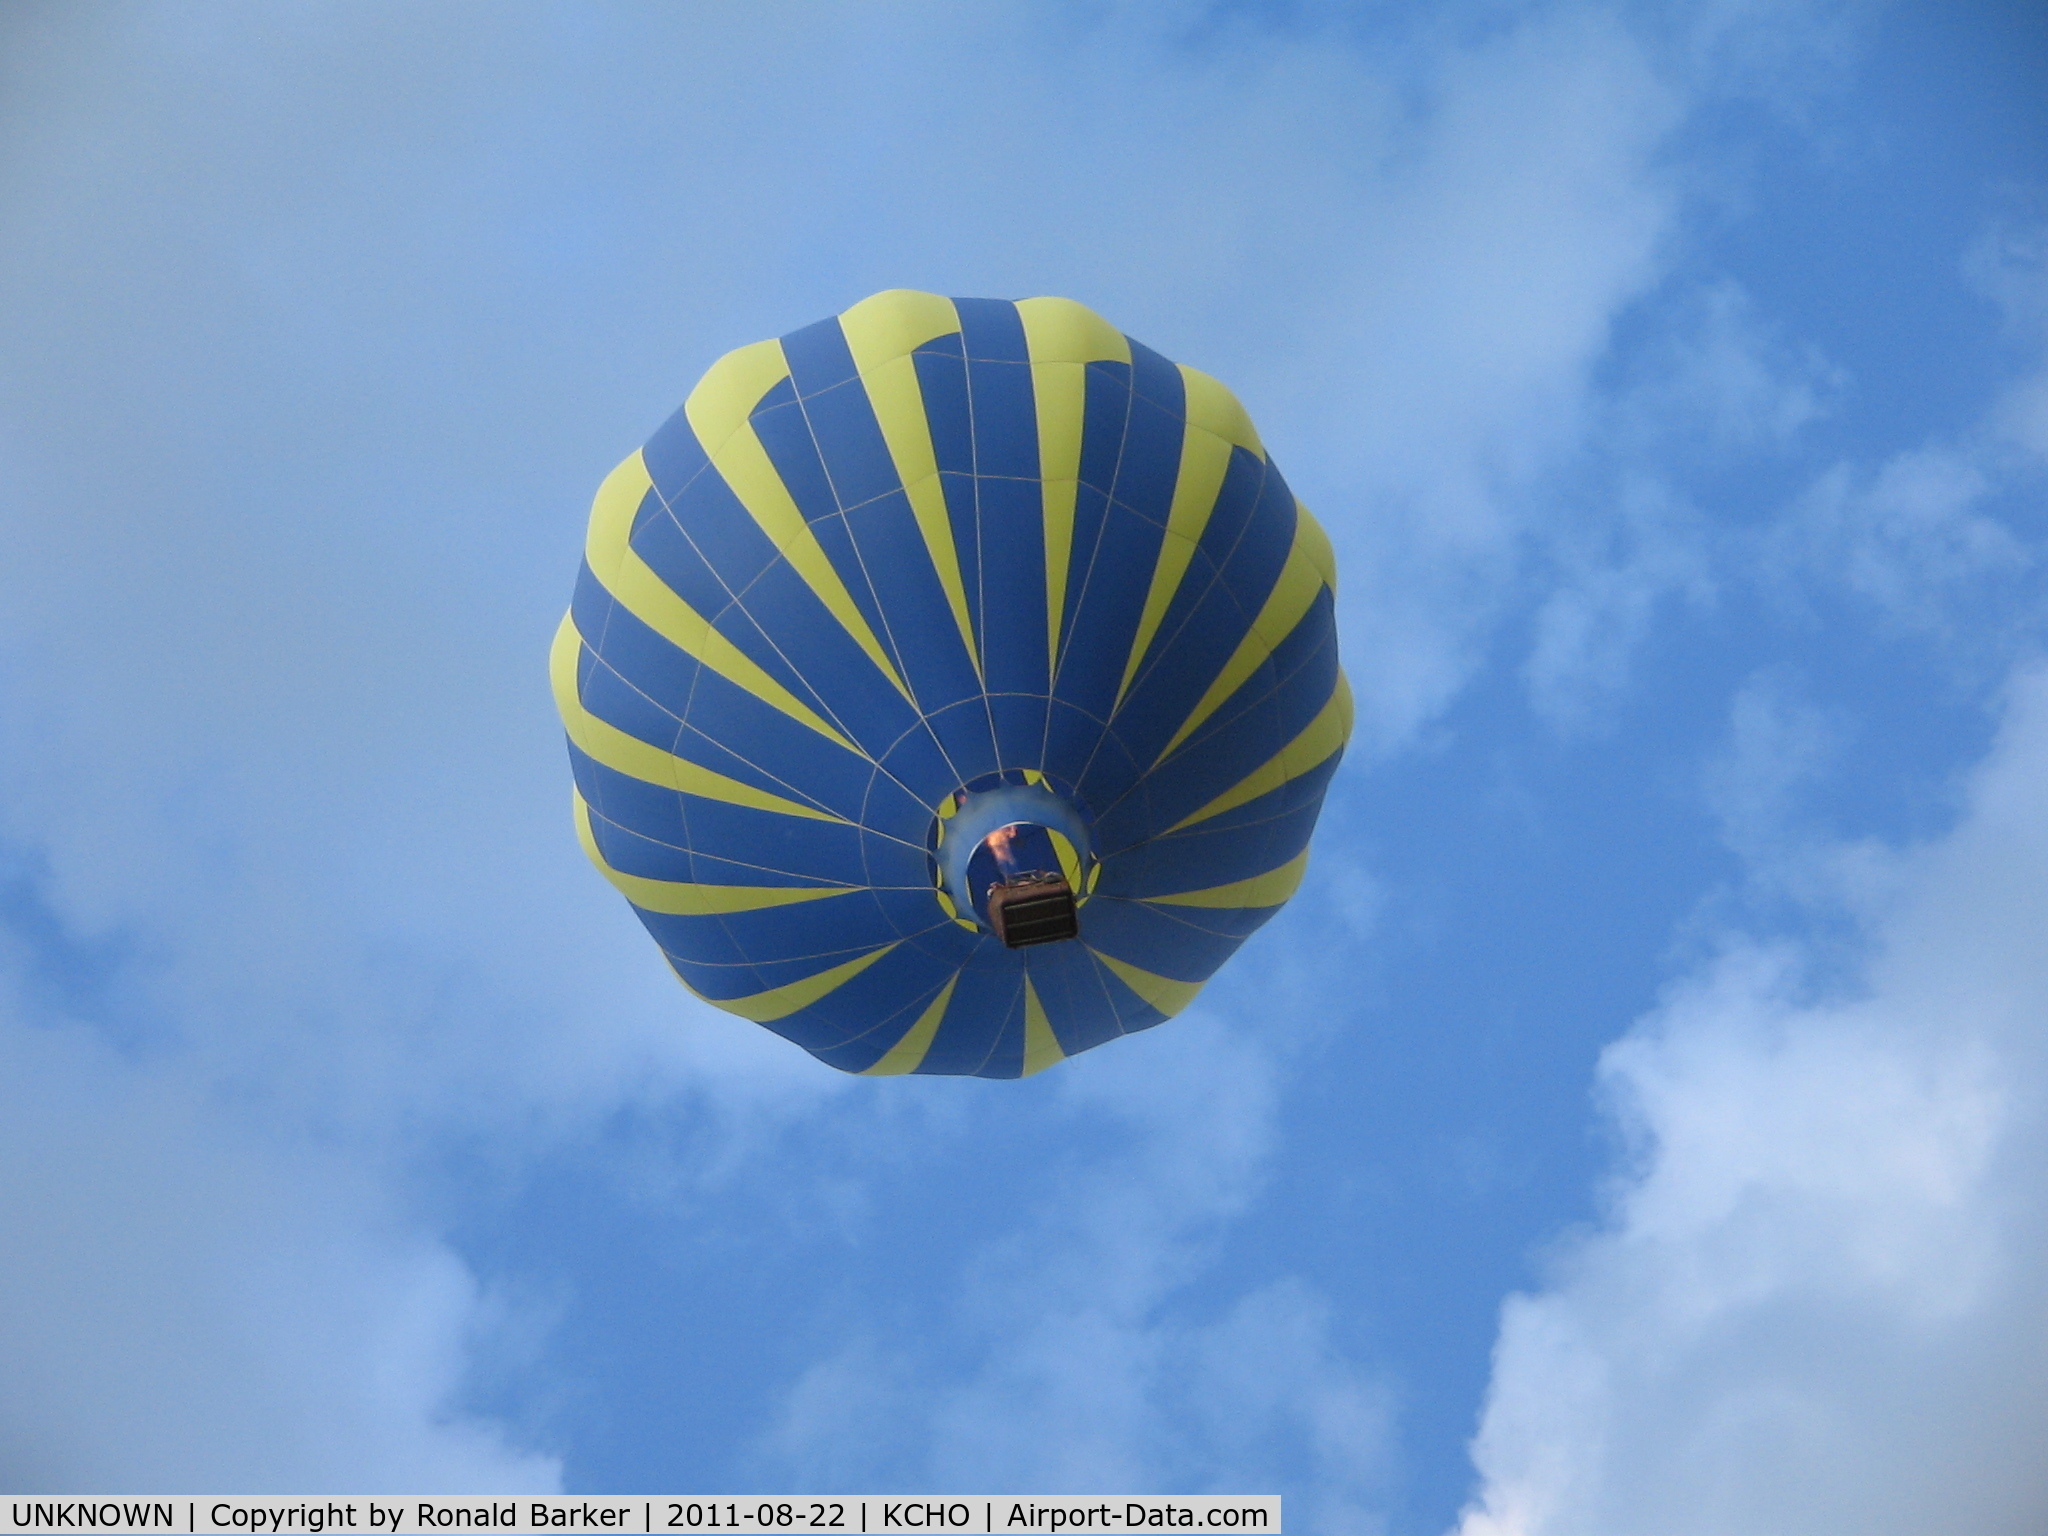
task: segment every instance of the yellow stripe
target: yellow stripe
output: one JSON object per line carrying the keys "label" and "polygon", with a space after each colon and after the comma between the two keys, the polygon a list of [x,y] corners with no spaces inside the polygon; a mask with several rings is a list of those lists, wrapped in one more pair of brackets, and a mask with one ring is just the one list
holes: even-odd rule
{"label": "yellow stripe", "polygon": [[1308,772],[1343,747],[1349,736],[1353,717],[1352,697],[1346,680],[1340,670],[1332,696],[1311,723],[1270,760],[1225,793],[1170,828],[1165,835],[1245,804]]}
{"label": "yellow stripe", "polygon": [[966,652],[980,676],[981,663],[975,642],[958,558],[912,352],[937,337],[960,332],[961,324],[951,299],[910,290],[891,290],[863,301],[842,314],[839,322],[954,618]]}
{"label": "yellow stripe", "polygon": [[784,798],[714,772],[632,736],[597,718],[583,707],[576,689],[576,669],[582,640],[568,615],[557,630],[550,657],[550,674],[557,705],[571,742],[597,762],[628,776],[704,798],[772,812],[846,824],[844,818]]}
{"label": "yellow stripe", "polygon": [[1326,532],[1306,506],[1297,500],[1296,505],[1297,522],[1296,546],[1304,550],[1305,555],[1321,574],[1324,584],[1335,594],[1338,585],[1337,570],[1334,552]]}
{"label": "yellow stripe", "polygon": [[652,481],[638,450],[608,475],[594,500],[586,546],[586,560],[604,588],[636,618],[718,675],[849,751],[865,757],[858,748],[779,683],[673,591],[629,545],[634,517]]}
{"label": "yellow stripe", "polygon": [[1182,1010],[1200,990],[1203,984],[1177,981],[1146,971],[1091,948],[1089,952],[1143,999],[1163,1014],[1171,1016]]}
{"label": "yellow stripe", "polygon": [[743,886],[664,881],[622,873],[608,864],[594,838],[587,801],[572,787],[575,823],[581,846],[598,870],[636,907],[659,914],[699,916],[754,911],[847,894],[862,888],[845,886]]}
{"label": "yellow stripe", "polygon": [[1299,624],[1324,586],[1334,589],[1334,557],[1326,534],[1305,506],[1297,503],[1294,539],[1286,561],[1268,597],[1237,649],[1154,763],[1155,768],[1235,693]]}
{"label": "yellow stripe", "polygon": [[816,1002],[878,961],[898,946],[891,943],[840,965],[801,980],[746,997],[731,999],[706,999],[720,1008],[757,1023],[763,1023],[787,1017]]}
{"label": "yellow stripe", "polygon": [[936,1034],[959,979],[957,971],[945,984],[937,996],[906,1034],[879,1060],[862,1075],[899,1075],[914,1072],[924,1059]]}
{"label": "yellow stripe", "polygon": [[1279,906],[1292,897],[1303,879],[1308,855],[1306,847],[1297,856],[1279,868],[1258,876],[1204,889],[1145,898],[1148,902],[1217,909],[1244,909]]}
{"label": "yellow stripe", "polygon": [[1052,1030],[1041,1002],[1027,973],[1025,980],[1025,1046],[1021,1076],[1028,1077],[1064,1059],[1065,1054]]}
{"label": "yellow stripe", "polygon": [[1072,891],[1079,893],[1083,892],[1081,867],[1079,856],[1071,840],[1057,829],[1046,828],[1048,835],[1054,847],[1055,854],[1060,867],[1060,872]]}
{"label": "yellow stripe", "polygon": [[864,373],[881,363],[910,354],[939,337],[960,332],[961,325],[952,299],[920,290],[894,289],[877,293],[847,309],[839,318],[857,370]]}
{"label": "yellow stripe", "polygon": [[1232,391],[1218,380],[1198,370],[1180,366],[1185,388],[1185,411],[1188,422],[1264,460],[1266,453],[1248,413]]}
{"label": "yellow stripe", "polygon": [[630,552],[630,537],[635,517],[652,483],[642,452],[637,449],[606,476],[593,500],[586,538],[585,559],[595,574],[610,590],[622,558]]}
{"label": "yellow stripe", "polygon": [[790,374],[779,340],[769,340],[730,352],[713,365],[686,400],[685,413],[708,456],[751,516],[780,553],[906,700],[916,703],[783,484],[748,418],[766,393]]}
{"label": "yellow stripe", "polygon": [[1131,362],[1128,340],[1097,313],[1072,300],[1033,297],[1017,302],[1031,360],[1040,455],[1047,588],[1049,669],[1057,671],[1061,626],[1071,554],[1085,409],[1086,365],[1092,361]]}
{"label": "yellow stripe", "polygon": [[1116,697],[1120,705],[1180,585],[1214,509],[1229,466],[1233,447],[1242,446],[1263,458],[1263,450],[1241,404],[1223,384],[1204,373],[1182,366],[1186,407],[1186,423],[1173,500],[1147,597]]}

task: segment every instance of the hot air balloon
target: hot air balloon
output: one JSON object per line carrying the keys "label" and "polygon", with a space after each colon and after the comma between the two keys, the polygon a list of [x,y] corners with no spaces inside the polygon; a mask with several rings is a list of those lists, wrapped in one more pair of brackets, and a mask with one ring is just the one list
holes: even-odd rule
{"label": "hot air balloon", "polygon": [[1021,1076],[1172,1016],[1300,884],[1312,829],[1353,718],[1333,627],[1334,563],[1327,536],[1289,490],[1235,396],[1210,376],[1163,359],[1075,301],[959,299],[898,290],[718,360],[662,429],[606,477],[594,500],[579,585],[551,652],[552,684],[569,739],[577,835],[692,992],[850,1072]]}

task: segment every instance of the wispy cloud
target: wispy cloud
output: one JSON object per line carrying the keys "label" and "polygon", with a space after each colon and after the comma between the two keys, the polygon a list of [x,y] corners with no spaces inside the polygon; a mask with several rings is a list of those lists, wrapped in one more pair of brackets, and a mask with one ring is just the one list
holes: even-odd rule
{"label": "wispy cloud", "polygon": [[2048,911],[2048,675],[2033,669],[2015,680],[2005,728],[1954,833],[1913,854],[1904,893],[1877,926],[1878,952],[1852,993],[1810,996],[1796,947],[1739,946],[1685,984],[1602,1059],[1602,1088],[1633,1149],[1600,1229],[1560,1248],[1547,1287],[1508,1303],[1475,1456],[1484,1480],[1462,1536],[1581,1532],[2030,1530],[2048,1513],[2040,1426],[2048,1420],[2048,1184],[2042,1126],[2048,1125],[2048,973],[2039,939]]}
{"label": "wispy cloud", "polygon": [[1037,1169],[1013,1221],[939,1275],[895,1331],[855,1325],[845,1346],[804,1372],[763,1452],[765,1466],[809,1484],[835,1487],[864,1476],[906,1487],[1082,1491],[1112,1488],[1293,1488],[1332,1528],[1365,1529],[1384,1499],[1393,1441],[1393,1397],[1386,1383],[1347,1356],[1331,1335],[1331,1301],[1296,1278],[1218,1288],[1227,1231],[1264,1189],[1276,1138],[1274,1066],[1265,1048],[1206,1009],[1174,1023],[1174,1038],[1144,1037],[1122,1046],[1095,1071],[1069,1074],[1043,1112],[1070,1152]]}
{"label": "wispy cloud", "polygon": [[550,1490],[559,1485],[559,1463],[508,1444],[497,1429],[461,1413],[469,1353],[498,1327],[497,1309],[464,1263],[338,1148],[252,1131],[243,1107],[156,1050],[133,1053],[25,998],[13,966],[0,970],[0,1215],[8,1254],[0,1275],[0,1479],[11,1491],[406,1490]]}

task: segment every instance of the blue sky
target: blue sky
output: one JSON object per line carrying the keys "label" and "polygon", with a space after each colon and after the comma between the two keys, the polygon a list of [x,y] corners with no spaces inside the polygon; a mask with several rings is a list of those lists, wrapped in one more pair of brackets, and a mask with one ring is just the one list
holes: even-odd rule
{"label": "blue sky", "polygon": [[[1474,4],[594,8],[10,6],[0,41],[0,1482],[13,1490],[1281,1491],[1296,1530],[1389,1533],[2034,1531],[2048,1521],[2048,503],[2048,24],[2028,5]],[[570,589],[590,494],[719,354],[892,288],[1081,299],[1154,348],[1229,381],[1338,548],[1342,640],[1361,715],[1301,892],[1178,1021],[1022,1082],[850,1079],[688,997],[576,846],[543,656]]]}

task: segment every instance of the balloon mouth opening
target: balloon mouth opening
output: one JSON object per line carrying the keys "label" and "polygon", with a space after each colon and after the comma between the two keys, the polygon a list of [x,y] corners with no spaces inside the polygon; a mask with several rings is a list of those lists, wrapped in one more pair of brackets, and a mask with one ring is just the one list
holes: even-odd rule
{"label": "balloon mouth opening", "polygon": [[965,927],[992,934],[1012,949],[1078,937],[1081,908],[1099,871],[1088,826],[1071,804],[1039,782],[956,790],[937,811],[928,848],[936,896],[949,917]]}

